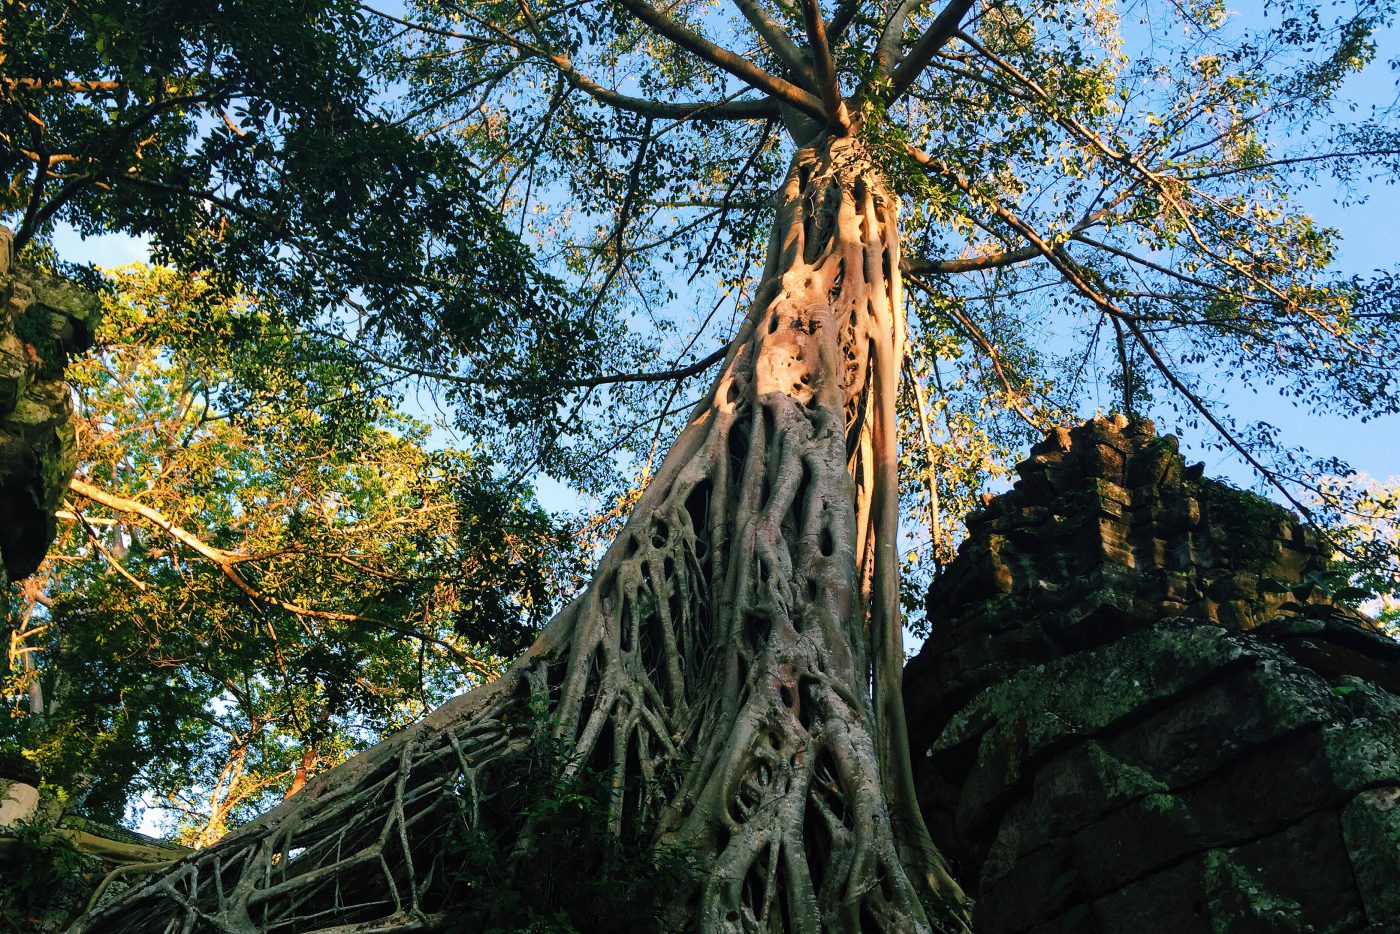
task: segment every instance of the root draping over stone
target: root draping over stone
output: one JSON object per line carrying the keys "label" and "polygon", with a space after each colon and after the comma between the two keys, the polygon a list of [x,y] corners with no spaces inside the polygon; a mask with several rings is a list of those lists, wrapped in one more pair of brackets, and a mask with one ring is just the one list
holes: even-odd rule
{"label": "root draping over stone", "polygon": [[560,613],[502,679],[455,699],[422,722],[324,775],[264,817],[146,882],[79,922],[84,931],[375,932],[431,930],[450,925],[456,911],[451,826],[488,829],[519,856],[532,843],[504,802],[506,763],[526,752],[542,722],[568,753],[561,768],[608,779],[607,822],[614,835],[686,855],[684,877],[658,880],[668,891],[662,927],[708,931],[960,931],[960,897],[928,840],[913,797],[899,686],[902,658],[898,612],[895,393],[903,347],[896,200],[885,191],[858,141],[837,138],[797,152],[781,192],[764,280],[715,384],[673,447],[586,591]]}

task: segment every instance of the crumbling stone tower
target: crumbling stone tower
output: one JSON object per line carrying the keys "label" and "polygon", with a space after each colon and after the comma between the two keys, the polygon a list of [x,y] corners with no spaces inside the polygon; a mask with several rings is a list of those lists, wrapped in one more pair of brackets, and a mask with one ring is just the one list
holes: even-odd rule
{"label": "crumbling stone tower", "polygon": [[1286,511],[1187,469],[1171,437],[1157,437],[1150,422],[1118,418],[1055,431],[1032,451],[1014,488],[969,518],[969,539],[928,596],[933,635],[905,672],[905,689],[921,802],[933,835],[976,903],[975,928],[979,933],[1072,931],[1148,933],[1400,931],[1400,645],[1304,582],[1327,561],[1313,535]]}

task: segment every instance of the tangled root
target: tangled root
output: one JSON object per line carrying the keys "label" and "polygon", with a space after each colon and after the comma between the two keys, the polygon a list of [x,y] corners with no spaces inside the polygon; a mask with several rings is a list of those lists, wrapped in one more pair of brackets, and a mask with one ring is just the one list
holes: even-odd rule
{"label": "tangled root", "polygon": [[506,803],[508,763],[526,753],[540,721],[569,752],[559,767],[567,774],[604,776],[607,826],[613,835],[688,854],[684,878],[667,878],[660,927],[710,932],[963,930],[958,892],[941,867],[914,803],[900,703],[894,397],[903,343],[896,204],[856,141],[844,138],[798,152],[781,193],[764,282],[717,381],[675,444],[591,583],[499,681],[457,698],[420,723],[325,774],[270,813],[95,911],[77,926],[84,931],[371,932],[436,930],[451,923],[462,896],[450,841],[454,825],[488,830],[504,851],[528,855],[532,841]]}

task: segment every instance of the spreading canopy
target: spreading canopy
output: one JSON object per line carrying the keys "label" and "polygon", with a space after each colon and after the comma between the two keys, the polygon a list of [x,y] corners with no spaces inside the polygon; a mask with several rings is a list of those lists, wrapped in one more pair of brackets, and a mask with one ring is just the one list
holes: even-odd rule
{"label": "spreading canopy", "polygon": [[[1305,479],[1269,450],[1269,435],[1232,422],[1216,372],[1270,387],[1311,410],[1365,417],[1396,412],[1394,279],[1332,270],[1339,232],[1315,222],[1296,200],[1300,188],[1334,178],[1347,185],[1395,173],[1400,144],[1388,110],[1347,112],[1393,10],[1384,1],[1340,9],[1288,2],[1238,15],[1220,3],[794,3],[502,2],[484,6],[427,0],[404,15],[370,10],[395,27],[413,81],[405,117],[431,138],[455,141],[478,165],[485,187],[588,308],[615,308],[664,373],[698,376],[730,337],[760,261],[771,201],[793,148],[823,133],[863,137],[902,198],[903,270],[912,300],[911,376],[933,385],[933,439],[960,449],[964,470],[982,448],[994,459],[1021,438],[1005,431],[1097,405],[1137,412],[1168,405],[1306,503],[1292,482]],[[656,452],[651,420],[685,409],[696,393],[623,383],[616,390],[585,384],[554,430],[507,438],[553,471],[570,476],[570,439],[586,447],[621,434],[644,461]],[[491,377],[471,362],[449,373],[459,389]],[[632,403],[625,416],[606,423],[614,398]]]}
{"label": "spreading canopy", "polygon": [[390,37],[385,25],[346,0],[244,2],[5,0],[0,18],[0,220],[12,227],[21,257],[48,243],[57,225],[65,223],[82,235],[117,232],[145,239],[157,260],[203,272],[228,297],[240,291],[275,300],[301,321],[317,321],[334,309],[346,315],[357,334],[395,333],[423,360],[451,353],[480,353],[496,367],[558,377],[569,360],[589,358],[599,330],[559,300],[558,283],[540,271],[513,231],[504,225],[472,165],[455,148],[418,134],[409,121],[390,113],[381,46]]}

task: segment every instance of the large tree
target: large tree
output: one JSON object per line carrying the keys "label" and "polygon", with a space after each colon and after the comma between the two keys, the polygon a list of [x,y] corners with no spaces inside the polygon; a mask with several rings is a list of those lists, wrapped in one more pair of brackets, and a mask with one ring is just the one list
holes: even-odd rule
{"label": "large tree", "polygon": [[[1346,79],[1376,55],[1372,35],[1391,13],[1383,3],[1333,11],[1286,3],[1252,33],[1212,3],[1120,8],[1104,4],[735,2],[733,15],[706,3],[429,3],[407,15],[374,14],[401,27],[417,95],[405,118],[459,146],[561,274],[577,278],[585,320],[610,305],[642,315],[685,266],[693,279],[716,262],[747,304],[721,352],[658,373],[574,378],[573,417],[588,415],[593,389],[632,378],[650,384],[718,368],[588,585],[505,675],[326,775],[258,821],[146,882],[88,919],[87,930],[425,930],[477,925],[505,866],[510,884],[597,928],[582,885],[563,886],[557,853],[560,804],[593,798],[607,861],[636,870],[629,853],[649,854],[658,877],[648,926],[708,930],[960,930],[966,912],[925,831],[913,793],[900,699],[899,421],[901,372],[916,386],[941,362],[989,384],[1032,422],[1038,409],[1075,404],[1085,371],[1109,363],[1125,410],[1166,393],[1296,500],[1288,478],[1212,405],[1202,365],[1233,367],[1315,406],[1371,415],[1395,411],[1395,330],[1388,286],[1328,278],[1333,236],[1287,202],[1294,172],[1394,164],[1396,135],[1384,122],[1363,122],[1287,153],[1288,131],[1325,119]],[[467,357],[449,377],[479,406],[483,387],[511,389],[486,353]],[[535,430],[519,442],[547,462],[565,432]],[[1055,356],[1067,363],[1058,393],[1039,364]],[[748,282],[746,256],[765,241],[760,271]]]}

